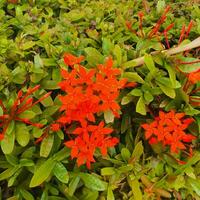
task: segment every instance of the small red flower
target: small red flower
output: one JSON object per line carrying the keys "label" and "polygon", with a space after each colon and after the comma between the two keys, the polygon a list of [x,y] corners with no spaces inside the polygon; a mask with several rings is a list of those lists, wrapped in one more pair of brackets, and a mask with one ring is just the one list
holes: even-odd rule
{"label": "small red flower", "polygon": [[178,153],[178,150],[182,150],[187,148],[186,147],[184,143],[191,143],[194,139],[195,141],[196,137],[190,134],[186,134],[185,131],[188,127],[194,120],[195,119],[189,118],[183,118],[185,117],[185,113],[176,113],[173,111],[171,111],[167,113],[161,111],[160,110],[158,118],[157,116],[154,121],[150,123],[141,125],[144,130],[145,128],[145,138],[150,141],[148,142],[151,144],[155,144],[159,142],[163,144],[165,146],[169,146],[172,153]]}
{"label": "small red flower", "polygon": [[51,130],[56,132],[60,130],[60,124],[56,123],[52,123],[54,124],[51,124],[50,128]]}
{"label": "small red flower", "polygon": [[198,70],[198,71],[190,73],[188,76],[188,80],[193,84],[195,84],[200,81],[200,70]]}
{"label": "small red flower", "polygon": [[72,159],[77,157],[77,162],[78,166],[82,165],[86,163],[87,168],[91,168],[91,163],[95,161],[93,156],[96,149],[100,149],[103,156],[107,155],[107,148],[115,146],[118,142],[118,139],[109,137],[109,135],[114,131],[110,128],[108,128],[104,127],[104,122],[100,122],[98,126],[94,125],[89,125],[85,124],[85,126],[76,128],[73,132],[73,134],[78,135],[74,140],[71,140],[64,143],[67,147],[72,149],[71,151],[71,155]]}
{"label": "small red flower", "polygon": [[80,64],[84,59],[84,56],[77,57],[72,55],[73,54],[65,53],[64,56],[64,60],[65,64],[71,67],[76,64]]}

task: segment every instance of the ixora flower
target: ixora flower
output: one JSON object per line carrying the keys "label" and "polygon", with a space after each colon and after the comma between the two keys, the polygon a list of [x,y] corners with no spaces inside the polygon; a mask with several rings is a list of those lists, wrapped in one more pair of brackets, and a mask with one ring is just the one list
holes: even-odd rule
{"label": "ixora flower", "polygon": [[198,70],[198,71],[190,73],[188,76],[188,80],[193,84],[195,84],[200,81],[200,70]]}
{"label": "ixora flower", "polygon": [[185,143],[191,143],[194,139],[195,141],[196,137],[190,134],[187,134],[185,131],[188,127],[194,120],[193,118],[185,118],[185,113],[176,113],[173,110],[167,113],[166,113],[162,111],[159,112],[159,116],[155,118],[154,122],[143,124],[142,127],[145,131],[145,138],[150,141],[148,142],[151,144],[161,143],[165,146],[169,146],[172,153],[178,153],[179,150],[183,150],[186,149]]}
{"label": "ixora flower", "polygon": [[[90,163],[95,161],[93,156],[96,149],[100,149],[102,155],[107,155],[107,148],[115,146],[118,142],[118,139],[110,136],[113,131],[111,128],[104,127],[104,122],[96,123],[96,117],[102,114],[103,112],[108,111],[112,112],[115,117],[119,117],[120,105],[116,102],[119,95],[119,90],[126,86],[126,79],[117,80],[117,76],[121,73],[120,69],[113,68],[113,62],[112,58],[108,58],[104,64],[99,64],[95,69],[87,69],[79,63],[83,60],[83,56],[77,57],[70,54],[65,54],[64,58],[65,64],[71,67],[70,71],[63,69],[61,70],[61,74],[64,80],[59,83],[60,89],[64,91],[64,95],[59,97],[62,104],[60,110],[63,113],[57,121],[61,126],[65,127],[75,122],[77,128],[72,132],[72,136],[68,134],[70,140],[64,143],[67,147],[71,149],[71,158],[77,158],[77,162],[78,166],[86,163],[87,167],[90,168]],[[56,129],[58,125],[56,125],[51,128]]]}
{"label": "ixora flower", "polygon": [[65,54],[64,55],[64,61],[66,65],[71,66],[75,65],[76,64],[80,64],[84,59],[84,57],[83,56],[77,57],[72,55],[72,54],[67,53]]}
{"label": "ixora flower", "polygon": [[118,143],[118,139],[117,138],[113,138],[109,136],[113,131],[113,129],[104,127],[104,123],[103,121],[98,124],[100,125],[85,125],[84,127],[80,127],[76,128],[72,133],[78,136],[73,140],[72,140],[65,142],[66,146],[72,149],[71,152],[71,157],[73,158],[77,158],[77,161],[78,167],[86,162],[86,166],[90,169],[91,162],[95,162],[94,158],[93,156],[96,149],[98,148],[104,156],[107,154],[107,148],[112,147],[113,147]]}

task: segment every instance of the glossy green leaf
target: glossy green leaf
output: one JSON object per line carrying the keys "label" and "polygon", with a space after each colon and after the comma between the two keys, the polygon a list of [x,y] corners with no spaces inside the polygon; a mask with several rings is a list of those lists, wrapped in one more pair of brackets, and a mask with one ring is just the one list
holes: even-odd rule
{"label": "glossy green leaf", "polygon": [[86,59],[90,67],[91,65],[92,67],[98,64],[103,62],[103,56],[97,49],[90,47],[86,47],[88,48],[85,48],[86,55]]}
{"label": "glossy green leaf", "polygon": [[0,174],[0,181],[4,180],[12,176],[13,176],[13,175],[19,168],[19,166],[13,166],[15,167],[11,167],[7,169]]}
{"label": "glossy green leaf", "polygon": [[146,108],[144,100],[145,99],[141,96],[138,101],[136,105],[136,112],[141,114],[142,115],[146,115]]}
{"label": "glossy green leaf", "polygon": [[186,73],[189,73],[194,72],[200,69],[200,67],[199,62],[195,63],[191,63],[194,62],[198,61],[198,60],[197,58],[187,57],[181,57],[180,60],[181,58],[181,62],[190,63],[188,64],[179,64],[178,66],[180,70]]}
{"label": "glossy green leaf", "polygon": [[27,126],[25,124],[21,123],[17,123],[16,126],[15,130],[16,138],[17,142],[22,146],[24,147],[29,143],[30,137],[29,131]]}
{"label": "glossy green leaf", "polygon": [[45,157],[45,158],[49,156],[50,153],[53,146],[54,140],[54,136],[53,134],[49,134],[48,136],[43,139],[40,147],[40,155],[41,157]]}
{"label": "glossy green leaf", "polygon": [[51,158],[47,160],[39,167],[34,171],[34,174],[32,178],[30,183],[30,187],[35,187],[41,184],[48,178],[52,171],[56,163],[52,158]]}
{"label": "glossy green leaf", "polygon": [[3,110],[1,106],[0,107],[0,116],[4,115],[3,114]]}
{"label": "glossy green leaf", "polygon": [[150,73],[154,74],[158,71],[157,70],[154,63],[152,56],[149,54],[145,54],[144,59],[145,65],[146,65],[150,72]]}
{"label": "glossy green leaf", "polygon": [[131,91],[129,94],[135,96],[142,96],[143,95],[143,91],[142,93],[141,89],[136,88],[132,90]]}
{"label": "glossy green leaf", "polygon": [[131,188],[133,193],[134,199],[135,200],[142,200],[143,198],[142,193],[140,189],[140,184],[138,180],[136,179],[133,180],[129,179],[128,183],[129,181],[129,185]]}
{"label": "glossy green leaf", "polygon": [[123,160],[127,162],[130,158],[131,154],[129,150],[126,148],[122,148],[121,153],[121,157],[122,155]]}
{"label": "glossy green leaf", "polygon": [[141,140],[140,142],[138,142],[134,149],[132,154],[131,157],[131,158],[136,160],[139,159],[144,152],[144,148]]}
{"label": "glossy green leaf", "polygon": [[81,178],[84,183],[86,187],[93,190],[102,191],[106,190],[107,186],[107,183],[101,180],[97,177],[95,175],[84,173],[79,173],[80,178]]}
{"label": "glossy green leaf", "polygon": [[169,97],[171,98],[175,98],[176,94],[174,89],[167,87],[161,84],[158,84],[160,88],[163,92],[165,94]]}
{"label": "glossy green leaf", "polygon": [[60,162],[57,162],[55,166],[54,165],[53,173],[56,177],[56,178],[62,182],[63,183],[68,183],[69,179],[69,175],[67,170],[64,165]]}
{"label": "glossy green leaf", "polygon": [[101,175],[104,176],[110,176],[116,173],[116,169],[113,167],[105,167],[101,169]]}
{"label": "glossy green leaf", "polygon": [[200,196],[200,180],[191,178],[188,178],[188,182],[193,189],[197,194],[198,195]]}
{"label": "glossy green leaf", "polygon": [[144,80],[137,74],[139,73],[133,72],[125,72],[124,74],[123,72],[123,77],[128,79],[131,83],[132,82],[144,83]]}
{"label": "glossy green leaf", "polygon": [[20,114],[19,113],[19,118],[27,119],[31,119],[35,117],[36,115],[33,111],[29,110],[25,110],[25,111]]}
{"label": "glossy green leaf", "polygon": [[166,68],[169,74],[170,80],[173,88],[176,88],[176,73],[175,69],[171,66],[167,64],[165,64],[165,68]]}
{"label": "glossy green leaf", "polygon": [[35,199],[31,193],[24,189],[21,189],[20,192],[24,199],[29,200],[34,200]]}
{"label": "glossy green leaf", "polygon": [[125,96],[122,98],[121,105],[125,105],[131,102],[132,101],[132,97],[126,96]]}
{"label": "glossy green leaf", "polygon": [[70,182],[69,184],[68,191],[69,196],[73,196],[74,192],[75,192],[80,181],[80,177],[78,176],[74,177],[73,178]]}
{"label": "glossy green leaf", "polygon": [[121,65],[122,59],[122,51],[119,45],[115,45],[113,52],[113,53],[117,60],[117,64],[120,65]]}
{"label": "glossy green leaf", "polygon": [[108,186],[107,193],[107,200],[115,200],[115,199],[111,186]]}
{"label": "glossy green leaf", "polygon": [[147,103],[149,103],[153,101],[154,99],[154,98],[150,92],[149,91],[145,91],[144,94],[144,98]]}
{"label": "glossy green leaf", "polygon": [[4,154],[11,154],[14,148],[15,138],[15,132],[13,131],[10,135],[6,134],[5,134],[4,138],[1,142],[1,148]]}

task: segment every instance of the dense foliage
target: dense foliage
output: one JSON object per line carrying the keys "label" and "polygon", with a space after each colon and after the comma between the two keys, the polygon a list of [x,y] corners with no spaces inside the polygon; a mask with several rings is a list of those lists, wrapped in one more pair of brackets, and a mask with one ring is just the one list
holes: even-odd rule
{"label": "dense foliage", "polygon": [[137,0],[24,0],[0,0],[0,141],[1,145],[0,166],[0,199],[17,200],[27,199],[50,200],[103,200],[182,199],[200,199],[200,156],[199,147],[200,117],[200,58],[199,48],[189,50],[173,55],[167,55],[165,50],[178,46],[182,46],[189,43],[200,35],[200,7],[197,1],[175,1],[163,0],[155,1]]}

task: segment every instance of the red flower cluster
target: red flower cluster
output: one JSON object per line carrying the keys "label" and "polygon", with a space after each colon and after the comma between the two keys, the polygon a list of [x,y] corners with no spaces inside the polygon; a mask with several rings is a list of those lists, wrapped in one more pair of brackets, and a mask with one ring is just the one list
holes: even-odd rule
{"label": "red flower cluster", "polygon": [[186,134],[185,131],[190,124],[194,121],[193,118],[184,118],[185,114],[186,113],[176,113],[173,111],[171,111],[167,113],[160,111],[159,114],[152,123],[148,124],[143,124],[142,126],[145,130],[145,138],[150,141],[148,142],[151,144],[155,144],[159,142],[163,144],[165,146],[170,146],[170,150],[174,153],[178,153],[178,150],[181,150],[186,149],[184,143],[188,143],[192,142],[192,140],[196,139],[196,137],[190,134]]}
{"label": "red flower cluster", "polygon": [[2,101],[0,99],[0,105],[4,113],[1,117],[0,115],[0,127],[3,129],[1,133],[0,134],[0,140],[2,140],[8,128],[11,121],[18,121],[26,123],[39,128],[43,127],[43,125],[38,123],[34,123],[29,120],[30,119],[21,118],[20,115],[21,114],[27,110],[31,108],[35,105],[47,98],[51,93],[52,92],[47,93],[39,99],[36,101],[35,102],[31,96],[31,94],[32,94],[39,89],[40,86],[38,85],[33,88],[29,88],[25,94],[23,94],[22,90],[19,91],[17,97],[14,102],[11,108],[11,109],[8,110]]}
{"label": "red flower cluster", "polygon": [[72,67],[70,73],[62,68],[62,76],[64,79],[59,85],[62,90],[67,94],[59,97],[62,103],[61,110],[64,114],[56,121],[62,125],[70,124],[73,122],[77,122],[81,126],[73,131],[73,133],[76,137],[70,141],[66,142],[65,145],[72,149],[71,154],[72,158],[77,158],[77,162],[79,166],[86,162],[88,169],[90,166],[90,162],[94,162],[93,153],[98,147],[105,156],[107,147],[112,147],[118,143],[117,138],[112,138],[108,136],[112,131],[112,129],[104,128],[104,124],[102,121],[98,126],[94,125],[88,125],[96,122],[95,114],[107,111],[111,111],[117,118],[119,115],[120,107],[116,101],[119,95],[119,90],[125,85],[126,81],[125,79],[118,81],[116,76],[120,75],[120,70],[112,68],[113,62],[110,57],[103,66],[103,64],[98,65],[96,69],[86,69],[79,63],[84,59],[81,57],[77,58],[70,54],[65,54],[64,60],[66,65]]}
{"label": "red flower cluster", "polygon": [[80,127],[76,128],[72,133],[78,136],[73,140],[72,140],[65,142],[66,146],[72,149],[71,153],[71,157],[73,158],[77,158],[77,161],[78,167],[86,162],[86,166],[90,169],[90,163],[95,161],[93,157],[96,148],[100,148],[102,155],[106,155],[107,153],[107,148],[115,146],[118,142],[118,138],[112,138],[107,135],[111,134],[113,131],[113,129],[104,127],[104,122],[102,121],[97,125],[91,125],[85,124],[85,126]]}

